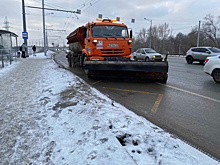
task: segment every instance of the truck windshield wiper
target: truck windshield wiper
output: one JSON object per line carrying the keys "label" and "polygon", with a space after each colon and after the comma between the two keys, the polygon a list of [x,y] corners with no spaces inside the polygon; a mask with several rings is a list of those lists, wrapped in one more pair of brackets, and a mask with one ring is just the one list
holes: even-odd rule
{"label": "truck windshield wiper", "polygon": [[109,36],[113,36],[109,34],[104,34],[102,35]]}
{"label": "truck windshield wiper", "polygon": [[94,35],[93,36],[93,37],[97,36],[100,37],[104,37],[102,35],[96,34]]}
{"label": "truck windshield wiper", "polygon": [[108,34],[103,34],[103,35],[111,37],[117,39],[117,38],[112,35]]}
{"label": "truck windshield wiper", "polygon": [[[114,34],[115,36],[120,37],[122,36],[118,34]],[[116,37],[114,38],[117,39]]]}

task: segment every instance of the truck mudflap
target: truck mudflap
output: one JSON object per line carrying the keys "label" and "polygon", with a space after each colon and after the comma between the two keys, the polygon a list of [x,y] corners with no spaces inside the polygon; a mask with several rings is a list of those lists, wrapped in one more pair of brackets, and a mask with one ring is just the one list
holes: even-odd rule
{"label": "truck mudflap", "polygon": [[130,78],[147,80],[150,79],[159,80],[164,83],[166,83],[168,76],[168,63],[167,61],[157,62],[143,62],[123,61],[84,61],[83,69],[85,70],[89,78],[123,78],[130,79]]}

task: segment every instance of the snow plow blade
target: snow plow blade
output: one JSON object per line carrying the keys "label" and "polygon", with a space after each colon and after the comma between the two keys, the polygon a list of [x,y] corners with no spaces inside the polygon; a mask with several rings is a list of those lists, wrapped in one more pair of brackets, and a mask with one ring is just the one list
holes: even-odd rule
{"label": "snow plow blade", "polygon": [[159,80],[165,84],[168,76],[168,63],[167,61],[157,62],[143,62],[123,61],[85,61],[84,64],[83,69],[86,71],[89,78],[124,78],[128,79],[132,78],[148,80],[148,79],[152,79]]}

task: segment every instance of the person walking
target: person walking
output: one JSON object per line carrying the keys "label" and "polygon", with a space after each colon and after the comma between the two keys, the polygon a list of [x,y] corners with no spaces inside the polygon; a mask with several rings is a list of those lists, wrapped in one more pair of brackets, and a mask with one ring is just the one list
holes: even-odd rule
{"label": "person walking", "polygon": [[22,56],[22,58],[26,58],[25,52],[27,47],[26,46],[24,42],[21,46]]}
{"label": "person walking", "polygon": [[36,48],[35,44],[32,48],[33,52],[33,56],[36,56]]}

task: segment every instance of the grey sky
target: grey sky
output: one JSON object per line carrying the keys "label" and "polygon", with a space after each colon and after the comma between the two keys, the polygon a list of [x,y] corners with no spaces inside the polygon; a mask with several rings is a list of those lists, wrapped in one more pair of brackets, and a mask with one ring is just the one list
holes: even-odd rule
{"label": "grey sky", "polygon": [[[46,15],[46,25],[48,29],[61,30],[66,30],[66,32],[50,31],[48,30],[49,41],[50,47],[52,42],[61,44],[66,43],[65,37],[77,27],[93,21],[98,17],[98,14],[102,14],[104,18],[110,18],[115,19],[116,17],[120,17],[122,23],[126,23],[128,27],[133,29],[134,34],[146,26],[148,29],[151,23],[143,18],[152,19],[153,25],[158,25],[166,22],[176,35],[179,31],[187,35],[190,31],[192,26],[198,25],[199,20],[202,20],[207,14],[211,14],[216,17],[219,16],[220,6],[220,0],[141,0],[83,0],[82,1],[76,0],[45,0],[45,7],[49,8],[62,9],[74,11],[78,9],[82,9],[82,15],[77,15],[68,13],[52,11],[45,11],[45,13],[55,13]],[[22,19],[22,9],[21,0],[1,0],[0,21],[1,25],[0,30],[4,26],[5,16],[7,16],[11,28],[9,30],[19,35],[19,43],[23,43],[21,34],[23,30]],[[26,12],[27,30],[29,34],[29,44],[37,44],[42,43],[43,34],[42,29],[42,11],[38,9],[26,8]],[[42,7],[42,0],[25,0],[25,6],[33,6]],[[131,24],[131,18],[134,18],[136,22]]]}

